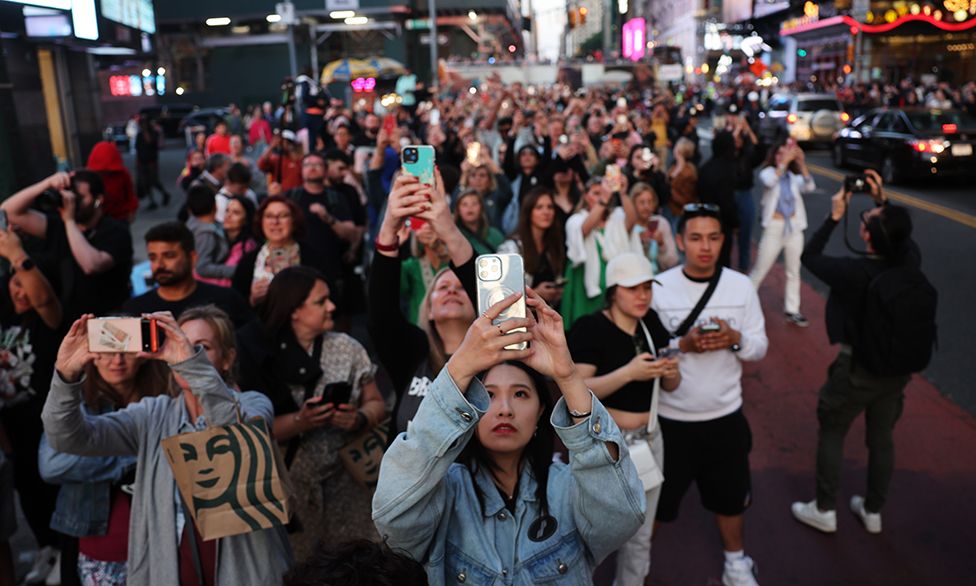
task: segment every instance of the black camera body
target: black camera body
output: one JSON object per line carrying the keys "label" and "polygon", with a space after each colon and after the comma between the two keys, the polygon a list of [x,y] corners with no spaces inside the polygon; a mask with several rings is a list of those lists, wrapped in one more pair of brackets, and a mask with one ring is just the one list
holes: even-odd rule
{"label": "black camera body", "polygon": [[42,213],[52,214],[57,213],[63,205],[63,198],[61,193],[55,189],[45,189],[35,200],[35,205]]}

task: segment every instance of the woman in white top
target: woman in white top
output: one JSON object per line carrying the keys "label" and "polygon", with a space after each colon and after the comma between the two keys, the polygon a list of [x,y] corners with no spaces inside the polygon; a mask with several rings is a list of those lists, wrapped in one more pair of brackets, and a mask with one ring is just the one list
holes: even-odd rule
{"label": "woman in white top", "polygon": [[800,259],[804,244],[804,231],[807,226],[807,218],[802,194],[814,191],[816,187],[813,179],[806,165],[803,150],[791,139],[771,148],[759,174],[760,182],[764,189],[761,201],[761,222],[763,231],[759,245],[758,257],[750,278],[757,290],[782,250],[784,257],[786,278],[784,311],[788,320],[798,326],[805,327],[810,324],[800,312]]}
{"label": "woman in white top", "polygon": [[676,265],[680,262],[674,238],[669,221],[659,214],[660,203],[657,193],[649,183],[637,182],[630,188],[630,197],[635,207],[637,222],[633,229],[632,238],[636,237],[639,242],[644,254],[650,261],[655,275]]}

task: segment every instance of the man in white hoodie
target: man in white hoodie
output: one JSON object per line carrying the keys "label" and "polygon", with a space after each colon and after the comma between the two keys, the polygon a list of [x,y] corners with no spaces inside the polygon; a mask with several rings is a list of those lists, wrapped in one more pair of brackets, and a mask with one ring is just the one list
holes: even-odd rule
{"label": "man in white hoodie", "polygon": [[[674,336],[670,346],[680,349],[681,384],[674,392],[662,394],[659,407],[659,420],[666,448],[664,471],[665,480],[656,517],[660,523],[676,520],[682,498],[693,481],[697,484],[703,506],[715,514],[725,552],[725,563],[722,581],[725,586],[757,586],[755,564],[744,552],[743,512],[751,503],[751,484],[748,458],[751,447],[751,431],[742,410],[741,361],[759,361],[765,356],[768,345],[758,294],[747,276],[718,265],[723,238],[718,205],[693,203],[685,206],[678,228],[677,245],[686,256],[684,264],[656,276],[662,286],[655,290],[652,305],[666,327]],[[709,289],[712,293],[696,316],[689,317]]]}

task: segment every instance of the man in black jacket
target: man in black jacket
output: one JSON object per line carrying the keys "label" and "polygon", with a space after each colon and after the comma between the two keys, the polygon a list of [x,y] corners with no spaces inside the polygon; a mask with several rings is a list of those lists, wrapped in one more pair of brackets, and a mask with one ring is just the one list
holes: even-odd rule
{"label": "man in black jacket", "polygon": [[715,133],[712,143],[712,157],[698,169],[698,195],[702,203],[714,203],[720,207],[720,217],[724,238],[718,261],[722,266],[731,267],[731,251],[735,233],[739,226],[739,214],[735,196],[735,191],[738,169],[733,133],[723,130]]}
{"label": "man in black jacket", "polygon": [[828,379],[820,391],[817,412],[819,425],[816,464],[816,499],[809,502],[793,502],[792,511],[796,519],[823,532],[836,532],[835,504],[838,490],[844,438],[855,418],[863,411],[866,415],[866,441],[869,451],[867,497],[853,496],[850,503],[851,509],[871,534],[881,532],[881,509],[885,501],[894,466],[893,428],[902,412],[905,387],[910,375],[883,376],[870,371],[858,359],[857,343],[862,331],[866,304],[872,280],[888,268],[899,266],[918,266],[920,259],[918,248],[911,239],[911,219],[906,208],[888,204],[882,190],[882,179],[873,171],[867,171],[867,178],[876,207],[862,214],[859,232],[869,254],[859,257],[833,257],[825,255],[823,251],[833,231],[846,214],[851,194],[843,188],[833,196],[831,213],[807,243],[801,258],[803,266],[831,287],[826,309],[827,332],[831,344],[840,344],[840,353],[828,369]]}

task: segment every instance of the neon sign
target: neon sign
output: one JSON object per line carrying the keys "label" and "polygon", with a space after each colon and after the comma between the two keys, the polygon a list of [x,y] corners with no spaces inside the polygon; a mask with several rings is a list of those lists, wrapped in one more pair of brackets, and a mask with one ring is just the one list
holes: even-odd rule
{"label": "neon sign", "polygon": [[634,18],[627,21],[622,28],[622,51],[624,57],[633,61],[638,61],[644,56],[646,47],[645,40],[646,22],[644,18]]}
{"label": "neon sign", "polygon": [[373,92],[376,86],[376,79],[372,77],[366,78],[357,78],[351,81],[351,85],[355,93]]}

